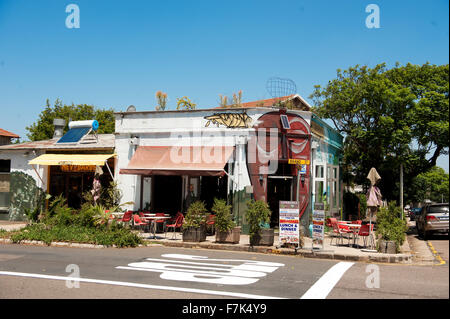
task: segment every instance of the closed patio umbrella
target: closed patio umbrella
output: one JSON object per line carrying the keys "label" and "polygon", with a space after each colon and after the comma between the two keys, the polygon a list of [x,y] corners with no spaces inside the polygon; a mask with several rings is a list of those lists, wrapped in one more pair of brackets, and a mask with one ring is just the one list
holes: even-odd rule
{"label": "closed patio umbrella", "polygon": [[369,233],[370,231],[369,240],[369,244],[370,250],[364,250],[367,251],[374,251],[374,242],[372,232],[372,215],[377,212],[378,207],[382,205],[382,198],[381,193],[379,189],[376,185],[381,178],[376,169],[372,167],[369,172],[367,179],[370,179],[371,185],[367,194],[367,206],[369,209]]}

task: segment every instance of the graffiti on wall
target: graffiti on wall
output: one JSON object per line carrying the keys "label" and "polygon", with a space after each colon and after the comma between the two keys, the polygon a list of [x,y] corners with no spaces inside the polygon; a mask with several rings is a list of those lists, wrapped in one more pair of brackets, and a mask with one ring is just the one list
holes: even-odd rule
{"label": "graffiti on wall", "polygon": [[212,115],[204,117],[204,119],[208,120],[204,127],[208,127],[211,123],[216,124],[218,128],[220,124],[230,128],[246,128],[250,126],[252,119],[245,113],[215,113]]}

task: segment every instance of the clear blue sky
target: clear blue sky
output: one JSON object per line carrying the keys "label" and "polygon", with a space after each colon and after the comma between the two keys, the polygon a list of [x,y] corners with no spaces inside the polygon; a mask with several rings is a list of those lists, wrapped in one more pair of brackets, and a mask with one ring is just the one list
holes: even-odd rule
{"label": "clear blue sky", "polygon": [[[0,0],[0,127],[26,137],[26,126],[34,122],[48,99],[52,102],[59,97],[65,104],[90,104],[119,111],[132,104],[139,110],[153,110],[156,104],[154,92],[161,90],[169,94],[168,108],[175,109],[177,97],[188,96],[201,108],[217,106],[219,94],[231,95],[241,89],[244,101],[270,98],[264,86],[268,78],[274,76],[292,79],[297,84],[298,93],[307,99],[316,84],[325,84],[336,76],[336,69],[362,64],[373,66],[384,61],[391,67],[395,62],[421,64],[428,62],[439,65],[448,63],[449,51],[449,1],[374,1],[324,1],[206,0],[175,1],[47,0]],[[72,2],[80,7],[80,29],[68,29],[65,24],[67,14],[64,9]],[[365,24],[367,4],[376,3],[380,9],[380,29],[368,29]],[[448,156],[439,159],[438,165],[448,170]]]}

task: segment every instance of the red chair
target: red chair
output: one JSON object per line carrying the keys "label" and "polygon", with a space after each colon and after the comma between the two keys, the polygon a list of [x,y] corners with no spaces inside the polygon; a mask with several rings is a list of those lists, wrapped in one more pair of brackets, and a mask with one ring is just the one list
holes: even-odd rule
{"label": "red chair", "polygon": [[332,217],[328,218],[327,218],[326,222],[326,226],[330,227],[331,228],[332,228],[334,223],[337,223],[337,219],[335,218],[330,218]]}
{"label": "red chair", "polygon": [[130,223],[132,220],[133,211],[127,211],[127,213],[126,211],[121,219],[118,219],[119,222],[126,223]]}
{"label": "red chair", "polygon": [[213,235],[215,231],[215,215],[213,214],[211,214],[207,216],[206,223],[206,229],[209,234]]}
{"label": "red chair", "polygon": [[[164,219],[155,219],[154,222],[154,227],[157,227],[157,225],[161,225],[161,223],[164,231],[165,228],[166,220]],[[156,213],[155,215],[156,217],[160,216],[161,217],[165,217],[165,214],[163,213]],[[155,229],[156,231],[156,228]]]}
{"label": "red chair", "polygon": [[133,215],[133,219],[134,225],[135,226],[141,227],[143,230],[150,225],[149,224],[148,222],[143,222],[138,215],[134,214],[136,215]]}
{"label": "red chair", "polygon": [[362,224],[362,220],[357,220],[356,219],[355,224],[357,224],[361,225]]}
{"label": "red chair", "polygon": [[179,213],[181,214],[177,215],[175,222],[172,224],[166,224],[165,227],[165,238],[166,236],[166,232],[167,232],[169,228],[173,228],[173,234],[172,239],[176,238],[175,237],[175,233],[177,228],[181,228],[183,224],[184,218],[183,214]]}
{"label": "red chair", "polygon": [[363,236],[364,247],[367,247],[367,239],[370,235],[371,232],[373,232],[373,228],[374,224],[371,224],[371,230],[369,230],[369,224],[366,224],[362,225],[358,233],[358,240],[360,236]]}
{"label": "red chair", "polygon": [[[339,240],[340,238],[343,245],[343,238],[346,237],[347,237],[348,243],[349,246],[350,244],[350,239],[351,241],[350,235],[353,235],[353,233],[349,228],[348,226],[341,224],[339,222],[334,224],[333,225],[333,232],[335,236],[334,237],[337,237]],[[333,236],[329,244],[331,245],[333,239]],[[337,243],[338,245],[338,240]]]}

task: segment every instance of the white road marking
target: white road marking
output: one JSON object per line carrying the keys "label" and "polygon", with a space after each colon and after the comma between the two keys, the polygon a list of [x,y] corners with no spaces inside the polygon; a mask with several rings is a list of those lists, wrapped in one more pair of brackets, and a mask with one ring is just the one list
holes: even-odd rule
{"label": "white road marking", "polygon": [[355,263],[347,262],[340,262],[331,267],[300,299],[325,299],[347,270]]}
{"label": "white road marking", "polygon": [[[103,284],[139,288],[154,289],[176,291],[181,292],[194,293],[215,295],[235,297],[239,298],[258,299],[285,299],[285,298],[269,296],[257,295],[241,293],[222,291],[209,290],[190,288],[153,285],[134,283],[128,282],[114,281],[104,280],[85,278],[70,278],[71,281],[75,281],[99,284]],[[69,277],[65,276],[61,276],[47,275],[28,273],[14,272],[4,271],[0,271],[0,275],[34,278],[54,280],[58,280],[67,281]]]}
{"label": "white road marking", "polygon": [[[217,259],[199,256],[180,254],[163,254],[162,256],[168,259],[161,259],[147,258],[146,261],[131,263],[126,266],[119,266],[115,269],[155,272],[161,272],[160,278],[168,280],[196,282],[227,285],[246,285],[255,283],[261,278],[285,265],[280,263],[264,262],[251,260],[231,259]],[[236,265],[213,263],[193,262],[195,261],[215,261],[240,263]]]}

